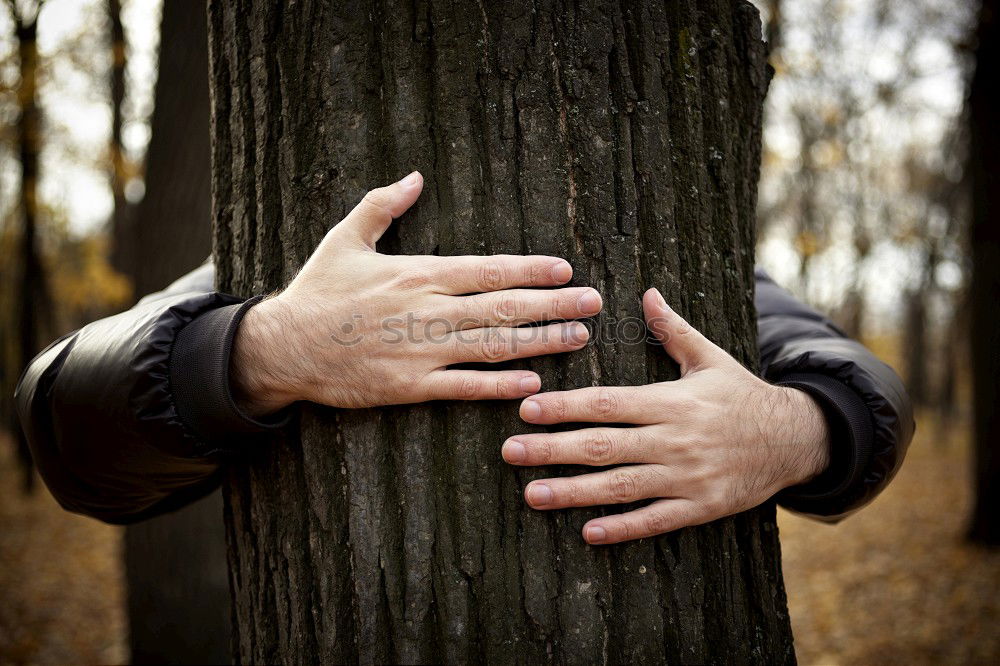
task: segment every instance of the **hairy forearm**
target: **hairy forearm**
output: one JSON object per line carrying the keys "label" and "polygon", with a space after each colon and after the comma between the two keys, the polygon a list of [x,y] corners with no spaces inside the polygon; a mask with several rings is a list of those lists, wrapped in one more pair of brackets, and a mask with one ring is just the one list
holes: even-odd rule
{"label": "hairy forearm", "polygon": [[282,346],[288,343],[282,322],[290,320],[285,305],[273,297],[258,304],[248,310],[237,331],[230,359],[230,377],[233,397],[240,409],[250,418],[259,418],[275,412],[295,402],[297,398],[291,388],[295,384],[291,381],[287,347]]}
{"label": "hairy forearm", "polygon": [[774,394],[780,405],[776,405],[775,412],[782,416],[770,420],[768,427],[779,430],[772,436],[779,446],[787,447],[780,459],[784,462],[782,487],[788,487],[808,482],[826,470],[830,463],[830,433],[825,414],[817,402],[807,393],[799,389],[784,387],[773,387],[778,389]]}

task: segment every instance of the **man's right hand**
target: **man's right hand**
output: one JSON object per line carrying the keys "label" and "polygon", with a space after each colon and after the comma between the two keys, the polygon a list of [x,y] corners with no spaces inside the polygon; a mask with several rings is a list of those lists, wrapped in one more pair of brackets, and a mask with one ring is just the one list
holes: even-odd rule
{"label": "man's right hand", "polygon": [[585,345],[590,334],[581,322],[569,322],[518,328],[525,323],[595,316],[601,309],[601,297],[592,288],[520,289],[516,287],[552,287],[568,282],[573,269],[561,258],[542,256],[401,256],[377,254],[375,244],[391,223],[416,201],[424,184],[417,171],[395,184],[370,191],[342,222],[333,227],[286,290],[250,308],[235,337],[230,370],[234,391],[241,408],[251,416],[266,415],[300,399],[338,407],[366,407],[437,400],[521,399],[540,390],[540,378],[533,372],[517,370],[496,371],[449,369],[452,364],[500,361],[577,350]]}

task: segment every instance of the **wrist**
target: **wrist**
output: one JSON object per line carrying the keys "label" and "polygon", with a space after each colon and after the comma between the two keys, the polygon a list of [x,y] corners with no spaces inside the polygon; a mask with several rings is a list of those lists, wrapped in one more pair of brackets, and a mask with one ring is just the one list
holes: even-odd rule
{"label": "wrist", "polygon": [[774,387],[784,393],[786,408],[786,422],[788,426],[780,444],[787,452],[786,478],[783,487],[787,487],[804,484],[815,478],[828,468],[831,458],[830,453],[831,439],[826,415],[820,405],[807,392],[791,387]]}
{"label": "wrist", "polygon": [[277,311],[282,307],[277,298],[271,298],[255,305],[246,312],[237,329],[230,358],[229,376],[232,396],[238,407],[249,417],[256,418],[278,411],[299,399],[294,390],[295,384],[288,375],[289,365],[281,359],[288,343],[282,332],[281,319]]}

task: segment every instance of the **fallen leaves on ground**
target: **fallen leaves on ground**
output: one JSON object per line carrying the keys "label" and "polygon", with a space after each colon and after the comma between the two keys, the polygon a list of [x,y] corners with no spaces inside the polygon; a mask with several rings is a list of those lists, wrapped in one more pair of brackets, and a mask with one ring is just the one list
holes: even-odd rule
{"label": "fallen leaves on ground", "polygon": [[[799,662],[805,665],[1000,664],[1000,551],[986,551],[966,543],[963,539],[971,502],[968,433],[956,427],[944,433],[923,422],[897,480],[870,507],[833,527],[783,512],[780,517],[786,582]],[[0,441],[0,612],[0,663],[123,663],[127,657],[119,529],[63,511],[42,487],[24,497],[8,441]]]}
{"label": "fallen leaves on ground", "polygon": [[124,596],[120,550],[122,530],[63,510],[39,482],[33,493],[26,495],[21,490],[22,476],[8,439],[0,435],[0,600],[0,664],[124,663],[126,659]]}
{"label": "fallen leaves on ground", "polygon": [[972,499],[968,431],[960,428],[943,429],[929,419],[920,419],[917,434],[901,471],[885,492],[869,507],[838,524],[829,526],[783,512],[779,516],[783,553],[783,564],[798,658],[802,665],[861,664],[865,665],[1000,664],[1000,550],[983,550],[964,541]]}

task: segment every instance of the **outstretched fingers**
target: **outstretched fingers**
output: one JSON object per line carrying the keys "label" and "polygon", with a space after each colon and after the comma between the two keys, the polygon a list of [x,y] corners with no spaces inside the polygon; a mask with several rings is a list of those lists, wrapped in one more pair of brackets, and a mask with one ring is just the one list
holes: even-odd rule
{"label": "outstretched fingers", "polygon": [[427,400],[503,400],[520,398],[537,392],[541,386],[541,380],[537,374],[521,370],[498,371],[459,370],[440,370],[433,373],[427,379]]}
{"label": "outstretched fingers", "polygon": [[685,527],[709,522],[713,517],[705,513],[697,502],[686,499],[660,499],[638,509],[620,514],[605,516],[591,520],[582,529],[583,538],[588,543],[594,545],[607,545],[656,536]]}
{"label": "outstretched fingers", "polygon": [[445,348],[444,362],[448,365],[462,363],[479,362],[492,363],[577,350],[585,346],[589,338],[589,330],[579,321],[541,326],[508,328],[504,327],[461,330],[449,334],[449,344]]}
{"label": "outstretched fingers", "polygon": [[501,255],[471,256],[428,257],[430,272],[434,283],[445,293],[453,295],[493,292],[516,287],[550,287],[564,284],[572,278],[573,268],[562,258],[540,255]]}
{"label": "outstretched fingers", "polygon": [[651,462],[655,449],[654,439],[645,427],[625,428],[603,427],[581,429],[555,433],[527,433],[513,436],[504,443],[501,452],[505,461],[511,464],[526,466],[563,464],[603,466],[627,463],[638,463]]}
{"label": "outstretched fingers", "polygon": [[497,326],[509,327],[544,321],[569,320],[593,316],[599,313],[602,307],[602,301],[598,291],[588,287],[570,287],[558,289],[509,289],[497,292],[458,297],[451,300],[447,316],[454,321],[457,329],[464,329]]}
{"label": "outstretched fingers", "polygon": [[644,499],[668,497],[674,494],[675,484],[669,469],[662,465],[642,464],[617,467],[613,469],[574,476],[533,481],[525,487],[525,499],[532,508],[544,510],[628,503]]}
{"label": "outstretched fingers", "polygon": [[527,422],[535,424],[550,424],[572,422],[589,422],[647,424],[657,423],[663,419],[661,403],[657,396],[668,389],[661,387],[625,387],[590,387],[566,391],[558,391],[539,394],[523,402],[520,409],[520,417]]}

